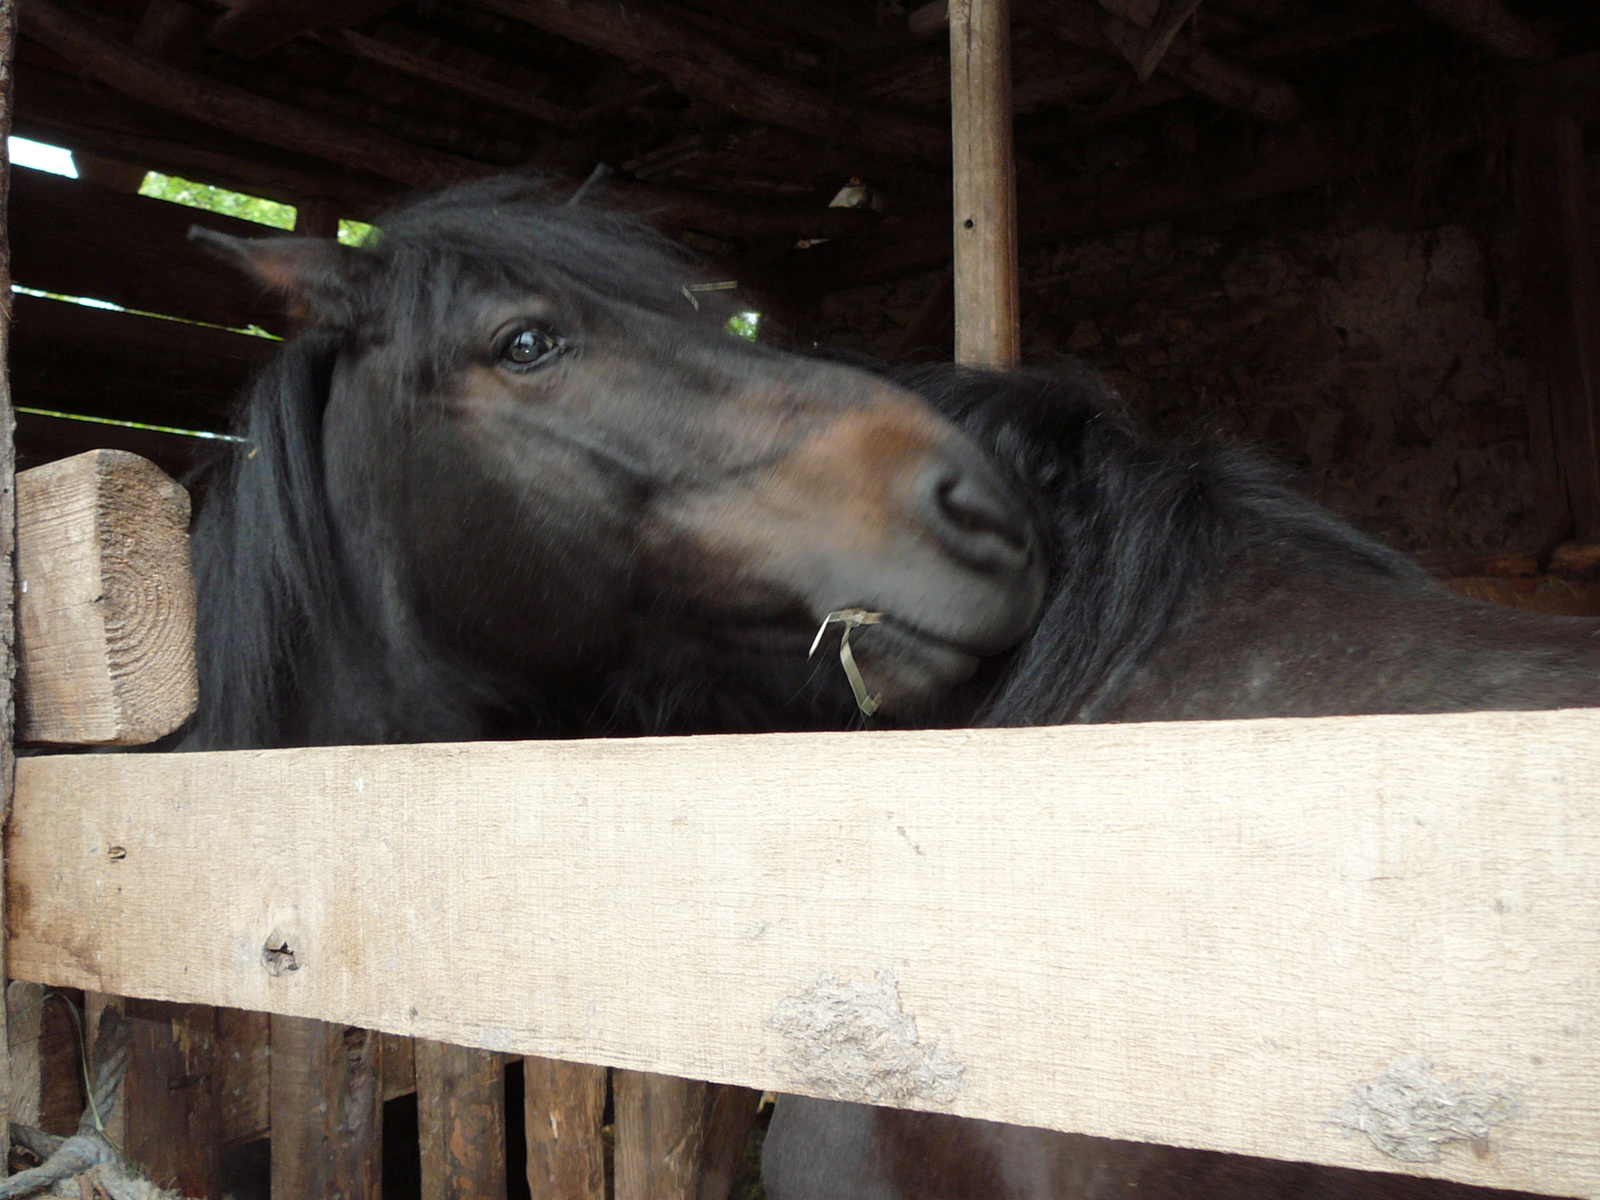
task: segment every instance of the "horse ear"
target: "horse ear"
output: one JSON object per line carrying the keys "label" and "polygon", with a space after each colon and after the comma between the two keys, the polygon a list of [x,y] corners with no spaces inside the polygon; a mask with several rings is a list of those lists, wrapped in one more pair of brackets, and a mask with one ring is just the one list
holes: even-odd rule
{"label": "horse ear", "polygon": [[266,238],[239,238],[194,225],[189,231],[189,239],[286,298],[292,317],[332,324],[345,324],[351,317],[355,298],[363,282],[374,274],[378,263],[372,254],[342,245],[333,239],[294,237]]}

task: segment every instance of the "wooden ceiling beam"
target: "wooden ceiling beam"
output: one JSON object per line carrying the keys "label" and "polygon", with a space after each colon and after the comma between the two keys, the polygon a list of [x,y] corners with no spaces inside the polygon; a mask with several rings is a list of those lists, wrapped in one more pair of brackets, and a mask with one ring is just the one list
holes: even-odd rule
{"label": "wooden ceiling beam", "polygon": [[776,77],[740,60],[676,20],[633,0],[481,0],[480,6],[542,29],[600,53],[657,71],[670,79],[678,90],[750,119],[869,149],[896,160],[942,161],[949,153],[950,131],[944,122],[874,110],[847,99],[836,98],[801,82]]}
{"label": "wooden ceiling beam", "polygon": [[233,134],[326,161],[354,167],[412,187],[433,188],[487,173],[492,168],[264,98],[227,83],[163,64],[104,34],[84,19],[44,0],[30,0],[22,12],[22,33],[47,46],[83,72],[116,91],[167,112],[179,114]]}
{"label": "wooden ceiling beam", "polygon": [[1557,56],[1560,48],[1553,39],[1508,10],[1497,0],[1413,0],[1417,7],[1453,29],[1466,39],[1503,57],[1526,62],[1549,61]]}
{"label": "wooden ceiling beam", "polygon": [[[1283,80],[1243,68],[1186,37],[1175,39],[1156,71],[1196,94],[1220,105],[1282,126],[1297,122],[1303,110],[1295,91]],[[1111,56],[1136,59],[1144,47],[1145,31],[1105,11],[1090,0],[1030,0],[1018,5],[1018,19],[1049,32],[1069,45]]]}
{"label": "wooden ceiling beam", "polygon": [[395,0],[236,0],[231,8],[219,16],[206,35],[205,41],[214,48],[245,58],[254,58],[305,33],[356,24],[392,6]]}
{"label": "wooden ceiling beam", "polygon": [[655,95],[670,85],[663,81],[630,91],[625,96],[579,110],[569,109],[542,99],[526,91],[493,81],[430,57],[354,31],[347,30],[321,37],[322,42],[360,58],[548,125],[571,131],[589,128],[619,108]]}

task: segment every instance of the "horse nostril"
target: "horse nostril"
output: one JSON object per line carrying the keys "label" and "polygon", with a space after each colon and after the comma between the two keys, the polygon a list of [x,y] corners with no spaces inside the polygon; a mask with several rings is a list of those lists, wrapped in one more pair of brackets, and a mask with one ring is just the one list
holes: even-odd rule
{"label": "horse nostril", "polygon": [[963,457],[960,461],[946,460],[929,469],[924,477],[924,494],[928,500],[930,524],[942,543],[956,556],[982,569],[1021,570],[1031,562],[1034,543],[1034,529],[1025,508],[986,464]]}

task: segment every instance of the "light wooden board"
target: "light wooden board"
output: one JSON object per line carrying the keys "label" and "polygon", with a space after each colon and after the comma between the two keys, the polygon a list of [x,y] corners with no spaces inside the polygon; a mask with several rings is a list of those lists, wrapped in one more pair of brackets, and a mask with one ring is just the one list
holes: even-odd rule
{"label": "light wooden board", "polygon": [[154,464],[121,450],[96,450],[23,472],[17,476],[18,739],[23,741],[99,745],[135,745],[152,742],[177,728],[193,710],[198,696],[194,651],[194,591],[188,542],[189,496]]}
{"label": "light wooden board", "polygon": [[[165,756],[107,755],[22,759],[9,838],[11,972],[24,980],[294,1014],[482,1047],[809,1094],[869,1099],[1096,1134],[1595,1197],[1600,1187],[1600,711],[968,731],[352,748]],[[1400,1163],[1331,1120],[1363,1086],[1417,1057],[1476,1102],[1503,1086],[1517,1115],[1492,1129],[1481,1155],[1453,1142],[1436,1163]],[[264,969],[267,942],[293,952],[297,970]]]}

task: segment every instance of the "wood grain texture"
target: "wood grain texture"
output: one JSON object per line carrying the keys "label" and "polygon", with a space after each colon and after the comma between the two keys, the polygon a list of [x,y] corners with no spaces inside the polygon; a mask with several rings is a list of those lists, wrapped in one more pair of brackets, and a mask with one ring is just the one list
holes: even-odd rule
{"label": "wood grain texture", "polygon": [[[235,268],[207,254],[187,240],[188,229],[196,225],[241,237],[260,237],[267,232],[260,225],[153,198],[123,194],[91,182],[23,168],[14,171],[11,219],[18,243],[12,268],[16,282],[39,290],[105,300],[126,307],[237,328],[255,324],[281,332],[283,306]],[[232,397],[217,397],[219,405]]]}
{"label": "wood grain texture", "polygon": [[415,1040],[415,1063],[421,1167],[421,1200],[505,1200],[507,1188],[505,1087],[503,1057],[493,1052],[426,1039]]}
{"label": "wood grain texture", "polygon": [[222,1195],[221,1144],[216,1096],[216,1010],[206,1005],[176,1005],[159,1001],[129,1000],[125,1009],[132,1026],[128,1068],[122,1103],[126,1111],[124,1151],[148,1176],[195,1200],[220,1200]]}
{"label": "wood grain texture", "polygon": [[214,47],[242,57],[254,58],[300,35],[321,28],[357,23],[393,5],[394,0],[240,0],[218,17],[206,36],[206,41]]}
{"label": "wood grain texture", "polygon": [[1011,99],[1010,21],[1008,0],[953,0],[949,7],[950,30],[953,167],[955,354],[957,363],[1001,368],[1014,366],[1020,357],[1020,315],[1017,218]]}
{"label": "wood grain texture", "polygon": [[697,1200],[727,1200],[743,1162],[749,1136],[758,1115],[762,1091],[755,1089],[723,1084],[712,1084],[708,1096],[705,1139]]}
{"label": "wood grain texture", "polygon": [[267,1137],[270,1133],[271,1019],[269,1014],[220,1007],[216,1010],[217,1046],[215,1057],[217,1075],[218,1135],[225,1145],[235,1145]]}
{"label": "wood grain texture", "polygon": [[17,477],[18,519],[21,531],[18,560],[19,740],[90,745],[136,745],[151,742],[178,728],[193,710],[198,696],[194,654],[194,592],[188,544],[189,495],[152,463],[120,450],[98,450],[26,471]]}
{"label": "wood grain texture", "polygon": [[[507,1051],[1127,1138],[1580,1196],[1600,1196],[1600,1035],[1592,1018],[1600,977],[1600,710],[961,731],[345,748],[182,755],[87,755],[22,759],[9,839],[13,975],[31,981],[290,1013]],[[1361,1087],[1419,1056],[1444,1080],[1504,1079],[1521,1114],[1492,1130],[1486,1157],[1451,1143],[1436,1163],[1402,1164],[1329,1120]],[[269,932],[296,945],[299,970],[270,975],[261,961]],[[854,1034],[885,1039],[883,1062],[821,1050]]]}
{"label": "wood grain texture", "polygon": [[1529,399],[1529,447],[1538,477],[1542,516],[1551,542],[1569,530],[1582,541],[1600,540],[1600,274],[1589,226],[1583,126],[1576,117],[1531,98],[1518,105],[1513,154],[1518,266],[1528,347]]}
{"label": "wood grain texture", "polygon": [[[0,0],[0,294],[7,302],[0,305],[0,804],[9,806],[14,784],[14,688],[15,658],[14,563],[16,518],[14,417],[9,368],[12,282],[10,267],[9,204],[10,177],[9,140],[13,124],[17,22],[17,0]],[[0,1029],[0,1165],[9,1161],[11,1112],[9,1040]],[[8,978],[6,929],[0,920],[0,979]],[[5,873],[5,839],[0,833],[0,887]]]}
{"label": "wood grain texture", "polygon": [[271,1200],[382,1200],[382,1169],[380,1037],[373,1031],[344,1024],[275,1015],[272,1020],[271,1135]]}
{"label": "wood grain texture", "polygon": [[606,1200],[604,1149],[602,1131],[607,1089],[606,1067],[533,1056],[524,1058],[524,1113],[527,1154],[527,1176],[532,1200]]}
{"label": "wood grain texture", "polygon": [[619,1070],[612,1075],[615,1117],[614,1200],[698,1200],[708,1112],[708,1083],[643,1071]]}

